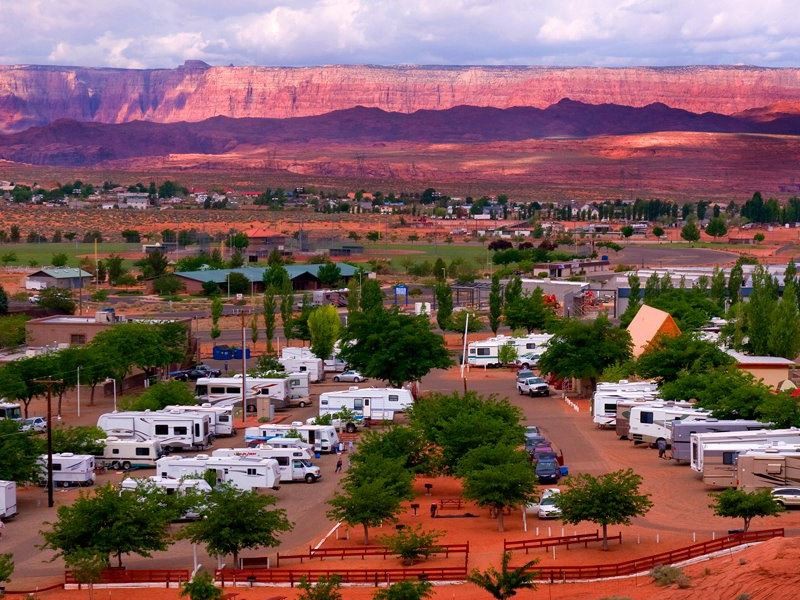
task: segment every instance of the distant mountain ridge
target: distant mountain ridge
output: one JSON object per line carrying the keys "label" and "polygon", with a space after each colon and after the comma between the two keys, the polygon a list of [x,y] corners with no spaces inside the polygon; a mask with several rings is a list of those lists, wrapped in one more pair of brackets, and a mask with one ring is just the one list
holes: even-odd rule
{"label": "distant mountain ridge", "polygon": [[518,107],[503,109],[468,106],[459,106],[444,110],[422,110],[411,113],[388,112],[377,108],[357,107],[316,116],[283,119],[214,117],[200,122],[160,123],[137,121],[118,124],[107,124],[61,119],[43,127],[33,127],[18,133],[0,135],[0,158],[16,162],[51,165],[93,165],[107,161],[178,154],[222,154],[278,144],[322,145],[336,143],[366,143],[403,141],[433,143],[453,143],[524,140],[534,138],[585,138],[604,135],[622,135],[669,131],[800,135],[800,116],[788,115],[766,121],[761,112],[750,118],[708,112],[699,114],[655,103],[640,108],[610,104],[594,105],[563,98],[548,108]]}

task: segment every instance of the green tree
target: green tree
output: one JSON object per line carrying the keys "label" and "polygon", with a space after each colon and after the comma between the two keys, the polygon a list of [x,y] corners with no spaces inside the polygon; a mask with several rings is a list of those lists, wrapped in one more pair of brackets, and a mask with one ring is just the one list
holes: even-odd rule
{"label": "green tree", "polygon": [[732,305],[738,302],[741,289],[744,282],[744,277],[742,265],[738,261],[731,269],[728,279],[728,297],[730,298]]}
{"label": "green tree", "polygon": [[199,519],[185,527],[180,533],[180,537],[205,545],[210,555],[217,556],[232,555],[234,564],[238,565],[239,553],[245,549],[261,547],[273,547],[278,545],[280,533],[291,531],[292,527],[284,509],[271,508],[276,502],[276,497],[269,495],[263,495],[253,491],[241,491],[227,484],[218,484],[206,498],[201,506]]}
{"label": "green tree", "polygon": [[4,554],[0,554],[0,583],[3,583],[9,581],[14,571],[13,555],[9,553]]}
{"label": "green tree", "polygon": [[342,600],[341,587],[341,577],[335,574],[330,576],[320,576],[315,584],[313,584],[305,578],[302,578],[298,586],[301,591],[298,596],[298,600]]}
{"label": "green tree", "polygon": [[423,600],[432,594],[432,583],[425,581],[413,581],[407,580],[392,584],[385,588],[378,590],[373,597],[373,600]]}
{"label": "green tree", "polygon": [[155,292],[162,296],[172,296],[177,294],[183,290],[184,286],[181,280],[173,274],[167,273],[156,278],[153,282],[153,288]]}
{"label": "green tree", "polygon": [[227,246],[234,249],[241,250],[249,246],[249,238],[246,233],[240,232],[236,232],[228,237]]}
{"label": "green tree", "polygon": [[263,297],[263,316],[265,324],[266,344],[266,353],[273,353],[273,340],[275,335],[276,315],[277,304],[276,297],[276,289],[271,286],[267,288]]}
{"label": "green tree", "polygon": [[532,500],[537,478],[531,468],[527,453],[509,446],[493,445],[483,445],[468,451],[458,463],[457,473],[463,478],[464,497],[473,500],[480,506],[490,508],[496,515],[499,531],[504,531],[504,521],[503,512],[505,508],[523,505]]}
{"label": "green tree", "polygon": [[64,253],[57,253],[52,256],[51,261],[52,266],[57,267],[65,267],[68,262],[68,256]]}
{"label": "green tree", "polygon": [[782,296],[772,312],[772,316],[767,346],[770,356],[781,356],[788,359],[793,360],[800,354],[800,313],[798,309],[795,282],[790,280],[785,286]]}
{"label": "green tree", "polygon": [[499,572],[493,567],[489,567],[486,571],[472,570],[467,579],[471,583],[485,590],[494,598],[498,600],[506,600],[516,595],[519,589],[536,589],[536,582],[537,574],[532,568],[538,563],[538,559],[532,560],[517,568],[511,568],[509,564],[511,559],[511,552],[504,552],[501,559],[501,568]]}
{"label": "green tree", "polygon": [[659,337],[639,358],[637,362],[637,372],[643,377],[660,379],[664,382],[672,381],[685,372],[703,372],[709,369],[733,364],[734,360],[715,344],[703,340],[691,333],[686,333],[676,337],[666,336]]}
{"label": "green tree", "polygon": [[484,324],[478,313],[474,310],[465,308],[454,312],[450,319],[449,325],[448,329],[462,334],[462,339],[466,328],[467,333],[474,333],[483,330]]}
{"label": "green tree", "polygon": [[682,227],[680,235],[682,239],[691,242],[697,242],[700,238],[700,231],[696,223],[690,220]]}
{"label": "green tree", "polygon": [[627,307],[620,317],[621,326],[627,327],[633,319],[639,310],[642,304],[641,295],[641,280],[638,274],[632,273],[629,274],[627,279],[630,292]]}
{"label": "green tree", "polygon": [[607,525],[628,525],[633,517],[645,515],[652,506],[649,494],[640,493],[639,487],[643,479],[630,468],[605,474],[597,477],[584,473],[566,479],[566,488],[556,497],[555,504],[561,511],[561,518],[564,523],[575,524],[586,521],[601,525],[603,533],[603,550],[608,550]]}
{"label": "green tree", "polygon": [[[752,289],[749,300],[745,307],[748,339],[747,348],[751,353],[758,355],[765,355],[770,353],[772,326],[778,302],[778,291],[769,272],[763,266],[757,266],[752,273]],[[791,309],[791,304],[786,302],[784,309]],[[790,328],[797,324],[789,324]]]}
{"label": "green tree", "polygon": [[101,581],[103,572],[107,566],[107,557],[99,553],[92,549],[78,549],[64,555],[64,562],[71,572],[73,577],[78,583],[88,585],[90,600],[94,597],[94,584]]}
{"label": "green tree", "polygon": [[757,409],[758,416],[761,421],[773,423],[776,428],[800,427],[800,404],[797,398],[792,397],[789,393],[783,393],[770,394],[759,405]]}
{"label": "green tree", "polygon": [[[286,333],[287,341],[290,337],[306,341],[310,340],[310,332],[308,326],[308,320],[313,309],[311,302],[311,298],[308,293],[304,293],[302,299],[299,315],[291,320],[288,330],[292,334]],[[284,326],[285,333],[287,330],[286,326]]]}
{"label": "green tree", "polygon": [[434,291],[437,305],[437,323],[440,329],[447,330],[453,313],[453,305],[452,288],[445,282],[441,282],[436,284]]}
{"label": "green tree", "polygon": [[507,305],[505,311],[505,321],[513,330],[521,328],[526,330],[529,334],[536,330],[546,330],[553,321],[555,317],[553,309],[546,304],[542,290],[538,287],[531,293],[520,296]]}
{"label": "green tree", "polygon": [[502,293],[499,274],[494,274],[492,277],[489,299],[489,326],[493,334],[497,334],[500,325],[503,305]]}
{"label": "green tree", "polygon": [[498,353],[498,359],[501,365],[505,366],[510,364],[514,362],[518,357],[518,353],[516,347],[512,344],[505,344],[499,348]]}
{"label": "green tree", "polygon": [[[5,348],[13,348],[24,345],[26,338],[26,323],[30,318],[26,315],[19,315],[21,314],[9,315],[0,316],[0,349]],[[0,294],[0,305],[2,302],[2,294]]]}
{"label": "green tree", "polygon": [[189,582],[182,584],[180,593],[181,597],[188,596],[190,600],[219,600],[222,596],[222,591],[215,586],[213,576],[208,572],[202,568],[197,571]]}
{"label": "green tree", "polygon": [[104,441],[109,435],[101,429],[95,426],[62,426],[53,428],[52,437],[53,452],[58,453],[69,452],[75,454],[81,454],[102,455],[105,445]]}
{"label": "green tree", "polygon": [[444,282],[446,279],[446,265],[444,261],[441,257],[438,257],[435,262],[432,269],[434,277],[440,282]]}
{"label": "green tree", "polygon": [[726,235],[728,230],[725,221],[720,217],[715,217],[710,220],[705,229],[705,232],[709,235],[715,238],[722,237]]}
{"label": "green tree", "polygon": [[251,282],[244,274],[237,272],[229,272],[227,279],[227,289],[231,295],[242,294],[248,294],[251,290]]}
{"label": "green tree", "polygon": [[433,332],[426,316],[412,316],[401,313],[397,308],[388,309],[377,308],[353,316],[343,334],[340,355],[343,360],[366,376],[387,381],[392,387],[401,387],[403,383],[418,380],[435,368],[447,368],[451,363],[442,337]]}
{"label": "green tree", "polygon": [[271,287],[276,290],[281,290],[287,282],[291,283],[291,280],[287,270],[282,263],[270,263],[268,267],[263,274],[262,279],[265,289],[267,289]]}
{"label": "green tree", "polygon": [[164,274],[167,270],[168,264],[168,260],[164,254],[159,252],[154,252],[152,253],[148,253],[144,258],[137,261],[134,264],[140,268],[142,275],[144,279],[154,279]]}
{"label": "green tree", "polygon": [[762,243],[765,239],[765,237],[763,233],[759,232],[753,236],[753,240],[757,243]]}
{"label": "green tree", "polygon": [[516,300],[522,297],[522,284],[520,276],[514,276],[506,283],[504,298],[504,310],[507,310],[508,306],[512,304]]}
{"label": "green tree", "polygon": [[323,286],[328,287],[338,287],[342,278],[341,270],[337,264],[330,262],[326,262],[319,267],[317,274],[317,276]]}
{"label": "green tree", "polygon": [[753,518],[759,517],[774,516],[783,511],[783,507],[776,502],[769,489],[751,492],[730,488],[716,494],[712,494],[712,503],[709,507],[713,509],[715,515],[722,517],[739,518],[743,519],[743,531],[747,532]]}
{"label": "green tree", "polygon": [[161,410],[170,405],[182,405],[191,406],[197,404],[197,399],[185,383],[173,380],[174,381],[160,381],[146,389],[141,395],[134,399],[121,403],[124,410],[142,411],[147,410],[156,411]]}
{"label": "green tree", "polygon": [[348,284],[348,289],[347,304],[348,316],[351,316],[360,310],[360,289],[357,277],[352,277]]}
{"label": "green tree", "polygon": [[8,296],[5,290],[1,284],[0,286],[0,316],[8,314]]}
{"label": "green tree", "polygon": [[17,422],[3,418],[0,422],[0,455],[3,459],[0,463],[0,480],[13,481],[20,483],[33,482],[38,482],[40,477],[40,469],[37,461],[41,450],[33,434],[22,432]]}
{"label": "green tree", "polygon": [[148,377],[154,377],[160,369],[172,364],[181,363],[186,359],[188,348],[188,332],[184,323],[172,322],[157,324],[129,322],[119,324],[98,333],[92,341],[92,345],[97,345],[109,352],[109,356],[119,357],[117,378],[125,375],[134,367],[142,369]]}
{"label": "green tree", "polygon": [[38,305],[39,307],[55,311],[65,314],[73,314],[75,310],[76,306],[70,290],[56,287],[47,287],[39,292],[39,300]]}
{"label": "green tree", "polygon": [[112,285],[116,285],[122,276],[126,274],[127,270],[124,266],[124,262],[122,257],[116,255],[112,255],[104,260],[108,276],[109,283]]}
{"label": "green tree", "polygon": [[633,227],[629,225],[624,225],[620,230],[621,233],[626,239],[631,237],[632,236],[634,232]]}
{"label": "green tree", "polygon": [[281,288],[275,288],[280,290],[280,303],[279,307],[284,333],[287,343],[291,337],[291,324],[294,306],[294,296],[292,284],[290,280],[288,280],[283,283]]}
{"label": "green tree", "polygon": [[379,542],[400,557],[405,566],[409,566],[427,559],[438,550],[437,541],[443,536],[442,532],[434,531],[424,531],[419,527],[407,527],[392,535],[380,537]]}
{"label": "green tree", "polygon": [[340,318],[336,309],[333,305],[328,304],[317,308],[312,311],[308,319],[308,326],[311,339],[311,350],[318,358],[327,359],[333,352],[334,346],[339,337],[341,326]]}
{"label": "green tree", "polygon": [[361,303],[361,311],[368,312],[374,309],[383,307],[383,293],[377,280],[368,278],[363,283],[361,287],[360,299]]}
{"label": "green tree", "polygon": [[665,233],[664,229],[660,226],[655,226],[652,231],[653,235],[660,239]]}
{"label": "green tree", "polygon": [[214,340],[220,337],[221,333],[219,326],[219,320],[223,313],[223,304],[221,299],[217,297],[213,297],[211,305],[211,315],[212,323],[210,331],[210,337]]}

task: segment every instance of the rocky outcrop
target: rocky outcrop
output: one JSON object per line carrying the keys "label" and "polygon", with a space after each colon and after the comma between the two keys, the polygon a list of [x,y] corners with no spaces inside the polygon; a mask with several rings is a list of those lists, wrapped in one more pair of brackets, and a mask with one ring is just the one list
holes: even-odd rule
{"label": "rocky outcrop", "polygon": [[698,113],[709,111],[732,114],[770,105],[800,106],[800,69],[772,69],[748,67],[618,68],[465,67],[403,67],[335,66],[293,68],[271,67],[211,67],[200,61],[191,61],[176,69],[131,70],[41,66],[0,66],[0,131],[15,131],[61,119],[115,123],[143,120],[161,122],[200,121],[214,116],[283,118],[315,115],[360,106],[380,108],[387,111],[407,113],[422,109],[440,110],[462,105],[503,108],[522,106],[545,108],[566,97],[591,104],[611,103],[630,106],[642,106],[656,102]]}

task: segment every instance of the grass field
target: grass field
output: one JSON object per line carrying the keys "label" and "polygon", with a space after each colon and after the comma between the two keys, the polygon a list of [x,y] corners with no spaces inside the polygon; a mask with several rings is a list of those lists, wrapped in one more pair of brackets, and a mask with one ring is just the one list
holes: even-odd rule
{"label": "grass field", "polygon": [[481,261],[480,265],[485,265],[489,256],[487,250],[484,246],[476,244],[417,244],[413,243],[399,244],[388,244],[377,243],[366,245],[368,258],[385,258],[390,260],[393,268],[400,268],[405,260],[410,260],[414,262],[421,262],[427,260],[434,262],[438,257],[447,262],[457,258],[461,258],[477,266],[476,258]]}
{"label": "grass field", "polygon": [[[78,266],[81,256],[92,256],[94,252],[94,244],[88,243],[75,243],[66,242],[62,243],[44,243],[38,244],[30,243],[15,243],[0,244],[0,259],[12,253],[17,257],[15,261],[2,261],[11,266],[46,266],[52,264],[52,257],[56,254],[63,253],[68,256],[68,266]],[[116,254],[141,250],[141,244],[113,243],[99,243],[96,248],[99,255]]]}

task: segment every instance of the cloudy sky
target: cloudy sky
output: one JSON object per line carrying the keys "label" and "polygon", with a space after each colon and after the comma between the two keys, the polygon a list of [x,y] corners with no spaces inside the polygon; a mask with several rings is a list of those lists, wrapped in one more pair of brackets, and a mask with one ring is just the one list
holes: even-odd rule
{"label": "cloudy sky", "polygon": [[214,65],[413,64],[664,65],[709,64],[747,64],[767,66],[798,66],[800,62],[800,22],[796,0],[177,0],[0,0],[0,64],[26,63],[124,67],[173,67],[188,59],[200,59]]}

